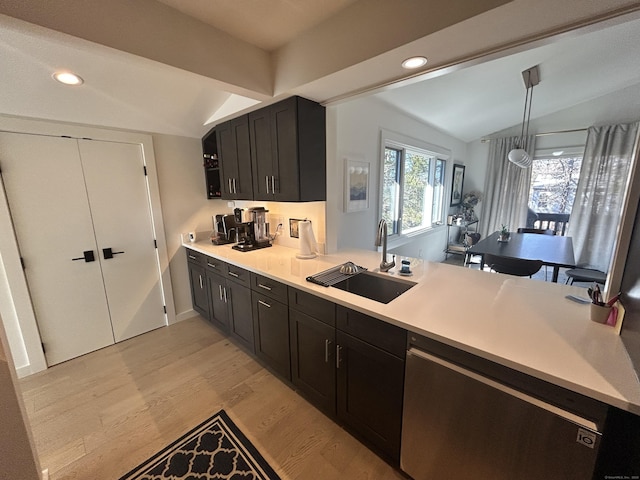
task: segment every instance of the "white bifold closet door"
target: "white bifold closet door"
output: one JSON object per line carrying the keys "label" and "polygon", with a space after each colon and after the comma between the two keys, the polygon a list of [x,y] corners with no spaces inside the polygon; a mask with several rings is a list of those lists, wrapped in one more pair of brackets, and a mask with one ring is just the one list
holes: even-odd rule
{"label": "white bifold closet door", "polygon": [[153,329],[166,324],[157,256],[144,167],[143,153],[140,145],[4,132],[0,134],[0,166],[21,256],[24,261],[26,278],[48,364],[53,365]]}

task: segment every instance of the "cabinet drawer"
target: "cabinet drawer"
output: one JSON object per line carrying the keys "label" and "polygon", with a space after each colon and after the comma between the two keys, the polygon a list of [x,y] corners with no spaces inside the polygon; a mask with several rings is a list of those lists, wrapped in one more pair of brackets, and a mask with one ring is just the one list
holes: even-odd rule
{"label": "cabinet drawer", "polygon": [[226,273],[225,277],[239,284],[249,287],[250,285],[250,272],[234,265],[227,264]]}
{"label": "cabinet drawer", "polygon": [[213,257],[207,256],[206,259],[206,266],[209,271],[213,271],[220,274],[224,276],[227,272],[228,264],[225,262]]}
{"label": "cabinet drawer", "polygon": [[406,330],[353,310],[341,306],[337,306],[337,328],[372,345],[380,348],[400,358],[404,358],[406,349],[407,335]]}
{"label": "cabinet drawer", "polygon": [[267,277],[253,273],[251,273],[251,289],[262,294],[286,304],[287,304],[287,286],[281,283]]}
{"label": "cabinet drawer", "polygon": [[205,265],[207,256],[199,252],[186,248],[187,261],[201,265]]}
{"label": "cabinet drawer", "polygon": [[329,325],[336,326],[336,307],[334,303],[311,294],[289,287],[289,307],[298,311],[309,315]]}

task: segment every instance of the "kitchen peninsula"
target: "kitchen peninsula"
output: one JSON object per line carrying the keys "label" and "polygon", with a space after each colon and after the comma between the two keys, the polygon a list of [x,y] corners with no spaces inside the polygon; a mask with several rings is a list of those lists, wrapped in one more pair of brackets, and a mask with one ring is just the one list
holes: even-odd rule
{"label": "kitchen peninsula", "polygon": [[320,256],[309,261],[295,258],[296,250],[276,245],[267,251],[247,253],[233,251],[229,246],[218,246],[205,242],[183,244],[188,248],[213,257],[379,319],[479,356],[636,414],[640,414],[640,384],[620,338],[611,327],[590,322],[588,306],[575,303],[564,298],[566,294],[582,295],[582,288],[482,272],[444,264],[412,259],[412,280],[418,284],[387,305],[333,288],[320,286],[306,281],[306,277],[348,261],[352,261],[373,271],[381,258],[377,252],[355,250]]}
{"label": "kitchen peninsula", "polygon": [[[338,372],[338,390],[344,370],[340,351],[345,340],[346,324],[361,322],[359,334],[379,330],[383,339],[387,335],[391,346],[371,344],[392,354],[385,366],[380,382],[384,391],[397,392],[387,400],[397,419],[401,415],[402,389],[406,346],[425,338],[481,362],[489,362],[522,374],[536,385],[531,392],[543,399],[549,392],[545,384],[572,392],[632,414],[634,420],[640,413],[640,383],[620,337],[613,328],[589,320],[589,307],[565,299],[566,294],[582,295],[582,288],[474,270],[409,258],[414,286],[387,304],[382,303],[335,288],[322,286],[306,281],[307,277],[349,261],[375,272],[380,262],[380,254],[373,251],[351,250],[304,260],[296,258],[296,250],[276,245],[261,252],[240,252],[204,241],[184,244],[190,262],[202,261],[202,269],[219,269],[221,261],[235,278],[241,270],[252,280],[245,280],[246,299],[251,298],[253,304],[253,329],[256,336],[254,354],[295,388],[310,397],[296,382],[295,360],[305,352],[293,343],[295,325],[300,314],[298,299],[306,295],[306,302],[320,302],[333,308],[336,329],[335,346],[329,340],[322,344],[322,363],[333,361]],[[281,351],[271,345],[271,352],[265,352],[260,337],[259,305],[277,305],[269,299],[278,299],[282,302],[279,327],[281,336],[291,337],[291,375],[287,376],[289,365],[272,361]],[[366,438],[366,424],[364,439],[397,466],[400,457],[399,422],[389,435],[392,439],[376,445],[376,435]],[[212,296],[223,298],[224,284],[210,289]],[[325,411],[326,398],[311,398],[312,403]],[[397,266],[389,274],[398,278],[402,258],[396,258]],[[349,425],[349,420],[340,418],[340,395],[338,391],[338,422]],[[269,297],[261,299],[258,286],[267,288]],[[287,287],[291,326],[286,322]],[[192,288],[204,281],[191,275]],[[282,341],[286,359],[289,354],[287,341]],[[250,350],[254,342],[239,338]],[[378,402],[376,395],[369,395],[367,402]],[[396,376],[400,385],[387,385]],[[343,352],[344,358],[349,361],[349,352]],[[331,348],[338,348],[335,354],[329,354]],[[535,392],[540,385],[545,392]],[[275,296],[277,289],[285,291]]]}

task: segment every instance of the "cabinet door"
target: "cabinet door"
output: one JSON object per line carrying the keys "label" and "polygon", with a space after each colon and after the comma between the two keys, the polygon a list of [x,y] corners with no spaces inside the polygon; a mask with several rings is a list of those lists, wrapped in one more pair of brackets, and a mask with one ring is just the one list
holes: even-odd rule
{"label": "cabinet door", "polygon": [[255,200],[274,200],[275,175],[273,167],[274,153],[272,149],[271,116],[270,118],[270,108],[264,108],[249,114],[249,121],[251,148],[251,152],[253,175],[253,192]]}
{"label": "cabinet door", "polygon": [[193,308],[204,317],[208,320],[210,319],[209,302],[206,276],[204,267],[200,265],[191,262],[187,262],[188,266],[191,290],[192,302]]}
{"label": "cabinet door", "polygon": [[273,200],[278,201],[300,201],[300,188],[298,138],[297,105],[297,97],[292,97],[270,107],[271,139],[273,160],[272,165],[274,180],[274,190]]}
{"label": "cabinet door", "polygon": [[404,373],[404,361],[395,356],[340,331],[337,331],[337,410],[338,418],[395,463],[399,462]]}
{"label": "cabinet door", "polygon": [[229,332],[229,319],[226,284],[224,277],[215,273],[208,268],[206,273],[208,290],[210,302],[210,321],[216,326],[225,332]]}
{"label": "cabinet door", "polygon": [[292,372],[292,381],[298,390],[316,406],[333,417],[336,412],[336,374],[335,351],[335,327],[331,326],[303,313],[290,309],[289,313]]}
{"label": "cabinet door", "polygon": [[253,198],[253,187],[252,182],[250,144],[248,122],[248,116],[244,115],[221,125],[216,129],[221,175],[222,198],[231,199],[245,199],[249,200]]}
{"label": "cabinet door", "polygon": [[253,353],[255,351],[254,346],[254,339],[252,315],[251,292],[249,288],[240,285],[234,282],[227,280],[226,284],[227,290],[227,299],[229,311],[229,323],[230,335],[237,339],[248,349]]}
{"label": "cabinet door", "polygon": [[254,333],[255,337],[255,354],[277,373],[286,379],[291,380],[291,366],[290,357],[289,334],[288,306],[257,292],[252,292]]}

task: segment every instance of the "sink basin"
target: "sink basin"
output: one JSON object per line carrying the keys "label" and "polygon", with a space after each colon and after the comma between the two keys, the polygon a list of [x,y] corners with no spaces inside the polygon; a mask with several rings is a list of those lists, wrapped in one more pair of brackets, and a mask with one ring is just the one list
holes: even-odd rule
{"label": "sink basin", "polygon": [[386,304],[399,296],[417,283],[406,280],[369,272],[361,272],[337,283],[331,286],[361,296]]}

